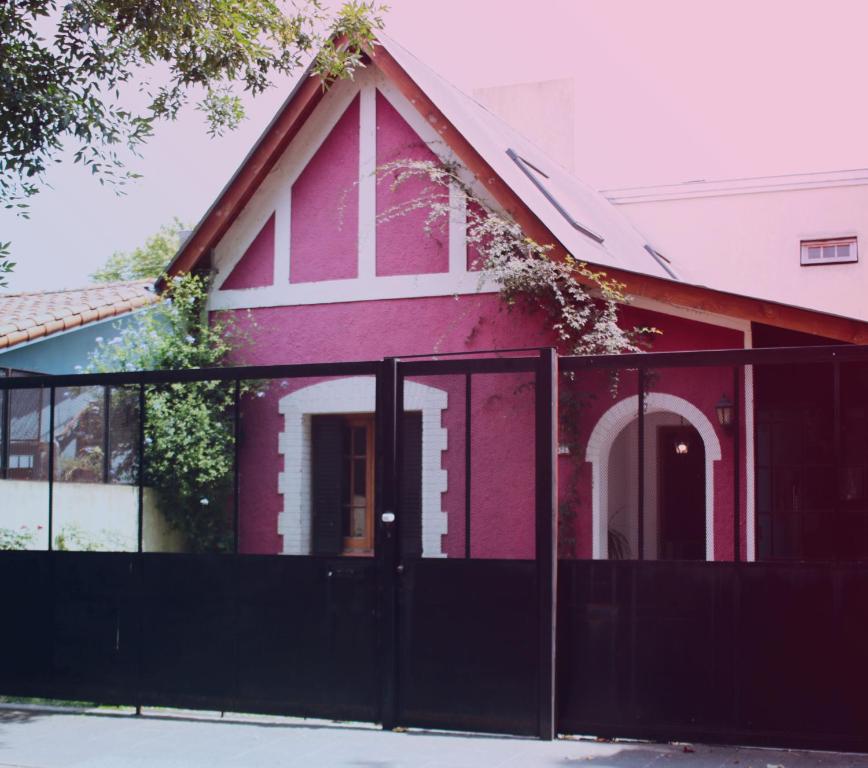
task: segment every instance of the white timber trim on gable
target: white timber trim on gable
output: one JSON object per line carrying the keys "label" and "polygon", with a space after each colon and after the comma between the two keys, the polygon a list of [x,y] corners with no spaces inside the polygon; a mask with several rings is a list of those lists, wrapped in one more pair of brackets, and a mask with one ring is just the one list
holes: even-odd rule
{"label": "white timber trim on gable", "polygon": [[[214,310],[321,304],[470,294],[496,291],[478,272],[467,270],[466,214],[463,197],[457,187],[450,188],[448,272],[411,275],[376,276],[376,103],[378,91],[440,160],[460,168],[458,159],[438,133],[390,82],[373,68],[358,72],[353,81],[341,81],[330,90],[291,143],[280,160],[215,249],[214,263],[217,273],[207,308]],[[359,195],[358,274],[356,278],[290,284],[292,187],[357,94],[359,98],[359,164],[357,188],[347,193]],[[275,213],[275,278],[272,285],[245,289],[219,290],[272,213]],[[462,178],[480,198],[493,206],[493,201],[471,174],[461,170]]]}
{"label": "white timber trim on gable", "polygon": [[370,281],[376,278],[376,222],[377,208],[376,204],[377,182],[376,172],[377,164],[376,88],[371,84],[366,84],[361,87],[360,108],[359,175],[358,179],[359,193],[358,238],[358,280]]}
{"label": "white timber trim on gable", "polygon": [[[279,411],[284,419],[284,431],[279,434],[278,449],[283,458],[283,471],[278,474],[278,492],[283,498],[283,508],[278,517],[278,533],[283,539],[283,554],[307,555],[311,550],[312,501],[311,496],[311,416],[319,414],[371,413],[375,411],[375,377],[348,377],[329,380],[305,387],[280,398]],[[442,494],[447,490],[448,478],[441,459],[448,446],[447,430],[442,426],[442,412],[447,408],[448,396],[445,391],[416,382],[406,381],[404,385],[404,407],[406,411],[420,411],[422,415],[422,552],[424,557],[443,557],[442,538],[448,527],[447,513],[442,507]]]}
{"label": "white timber trim on gable", "polygon": [[[606,411],[597,422],[589,438],[586,450],[586,461],[591,464],[592,484],[592,555],[594,559],[606,559],[608,555],[608,484],[604,479],[608,474],[611,449],[620,432],[637,418],[638,396],[633,395],[618,402]],[[705,448],[705,504],[706,560],[711,561],[715,560],[714,543],[714,463],[721,460],[721,446],[711,422],[695,405],[680,397],[666,393],[650,392],[645,397],[647,413],[666,412],[681,416],[699,432]]]}
{"label": "white timber trim on gable", "polygon": [[[291,190],[293,185],[333,130],[360,90],[358,82],[341,81],[329,90],[313,113],[301,128],[287,149],[217,245],[214,254],[215,279],[208,308],[229,308],[225,307],[210,307],[218,291],[221,297],[259,293],[270,288],[286,286],[289,282]],[[222,285],[273,212],[276,213],[275,238],[274,283],[267,287],[219,291]],[[259,305],[239,304],[239,306],[271,306]]]}

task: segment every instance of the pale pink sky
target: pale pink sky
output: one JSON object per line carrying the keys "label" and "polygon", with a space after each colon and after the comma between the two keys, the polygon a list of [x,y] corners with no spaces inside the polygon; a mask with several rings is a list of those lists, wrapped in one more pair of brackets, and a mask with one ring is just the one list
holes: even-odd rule
{"label": "pale pink sky", "polygon": [[[704,179],[868,167],[865,57],[868,4],[857,0],[761,0],[716,3],[679,0],[534,0],[529,3],[501,0],[391,0],[386,32],[462,89],[557,78],[575,78],[577,103],[575,163],[577,174],[596,187],[610,187]],[[286,94],[285,86],[258,100],[244,126],[232,136],[209,141],[198,114],[190,110],[177,124],[163,127],[136,166],[146,175],[121,199],[101,187],[78,168],[60,166],[48,177],[53,186],[34,199],[30,222],[0,215],[0,240],[12,240],[18,266],[9,283],[14,291],[79,285],[113,250],[132,248],[174,215],[195,223],[225,183]]]}

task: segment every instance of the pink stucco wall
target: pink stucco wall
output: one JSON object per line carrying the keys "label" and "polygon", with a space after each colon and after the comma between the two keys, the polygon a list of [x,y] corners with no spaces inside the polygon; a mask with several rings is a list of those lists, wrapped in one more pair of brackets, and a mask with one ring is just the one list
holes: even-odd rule
{"label": "pink stucco wall", "polygon": [[[236,352],[237,362],[251,364],[303,363],[381,359],[385,357],[550,346],[557,342],[541,314],[505,310],[495,294],[477,294],[233,310],[236,320],[251,341]],[[534,389],[531,375],[474,375],[471,404],[471,554],[476,557],[530,558],[534,551]],[[300,283],[356,277],[358,271],[360,104],[357,96],[292,187],[290,281]],[[277,482],[284,463],[277,444],[285,423],[279,411],[280,398],[314,381],[274,381],[243,405],[240,481],[242,552],[272,553],[284,550],[276,525],[284,503]],[[440,416],[449,440],[440,460],[449,482],[440,502],[448,517],[448,531],[442,542],[443,551],[451,557],[464,556],[466,476],[464,376],[429,377],[421,383],[446,391],[449,406]],[[376,225],[376,276],[435,273],[448,271],[448,231],[424,232],[424,209]],[[656,326],[664,332],[653,341],[655,351],[742,347],[740,332],[627,306],[621,314],[624,326]],[[558,459],[561,497],[578,499],[575,519],[564,519],[563,539],[575,541],[562,554],[587,558],[591,553],[590,469],[581,455]],[[651,387],[686,398],[716,424],[713,407],[722,393],[732,397],[732,369],[658,372]],[[381,165],[397,158],[432,159],[434,155],[384,97],[376,94],[377,162]],[[635,380],[624,372],[614,393],[606,374],[587,375],[562,385],[592,394],[573,426],[582,445],[601,416],[620,399],[636,393]],[[726,558],[732,555],[732,437],[716,426],[723,453],[714,475],[716,557]],[[230,277],[230,288],[256,283],[273,269],[273,260],[255,243]],[[388,177],[376,184],[378,213],[426,194],[421,180],[392,191]],[[273,221],[263,237],[275,237]]]}
{"label": "pink stucco wall", "polygon": [[439,217],[432,225],[430,235],[426,237],[422,231],[430,209],[426,206],[392,218],[387,215],[389,211],[398,210],[412,202],[426,200],[446,202],[448,197],[442,189],[420,178],[410,179],[395,185],[395,171],[384,171],[389,163],[408,160],[437,161],[436,156],[383,96],[378,91],[376,100],[377,120],[376,156],[378,171],[376,194],[376,210],[381,222],[378,227],[376,246],[376,271],[378,275],[400,275],[448,272],[448,222],[445,216]]}
{"label": "pink stucco wall", "polygon": [[242,289],[271,285],[274,279],[275,216],[272,214],[221,286],[221,290]]}
{"label": "pink stucco wall", "polygon": [[[237,312],[236,321],[254,343],[238,351],[238,362],[257,364],[379,359],[383,356],[552,344],[553,338],[523,314],[502,311],[495,295],[452,297],[262,309]],[[529,376],[510,376],[474,377],[472,407],[472,555],[488,557],[533,557],[533,395]],[[278,437],[285,427],[278,406],[280,398],[317,380],[289,380],[272,382],[262,396],[249,400],[243,408],[241,466],[241,547],[244,552],[271,553],[283,550],[277,531],[277,517],[284,503],[276,482],[284,459],[277,453]],[[448,432],[449,447],[442,459],[450,480],[441,505],[448,513],[449,530],[442,547],[451,557],[464,555],[465,454],[464,449],[464,377],[444,376],[417,380],[447,392],[449,405],[441,422]]]}
{"label": "pink stucco wall", "polygon": [[[253,343],[239,352],[239,361],[258,364],[377,359],[385,356],[547,345],[553,342],[538,316],[503,310],[494,294],[265,309],[237,313],[237,322],[247,328]],[[533,556],[533,391],[531,375],[474,376],[472,393],[471,554],[475,557],[527,558]],[[277,533],[277,517],[283,502],[276,483],[284,459],[277,453],[278,435],[285,428],[277,407],[281,397],[315,380],[273,382],[264,395],[244,405],[241,469],[241,543],[243,552],[279,552],[283,545]],[[447,512],[449,531],[443,542],[444,552],[453,557],[464,556],[465,468],[464,377],[452,375],[419,380],[447,392],[450,403],[441,420],[448,433],[448,449],[443,455],[443,467],[448,472],[448,487],[441,504]],[[631,325],[656,325],[664,331],[655,344],[657,351],[738,346],[742,340],[737,332],[635,309],[626,309],[623,320]],[[732,397],[732,369],[711,368],[688,371],[660,371],[653,381],[651,390],[675,394],[693,403],[715,424],[714,407],[722,392]],[[590,466],[563,456],[558,460],[562,498],[572,482],[580,500],[577,519],[563,533],[577,540],[571,556],[588,557],[591,553]],[[732,509],[731,435],[715,425],[724,457],[715,467],[715,557],[725,559],[732,557],[732,523],[726,512]],[[624,373],[613,397],[607,375],[586,375],[571,385],[594,394],[581,413],[578,434],[583,443],[602,414],[621,398],[636,394],[635,380]]]}
{"label": "pink stucco wall", "polygon": [[356,277],[357,273],[358,232],[359,102],[358,95],[346,110],[292,187],[291,222],[291,245],[290,282],[297,283]]}
{"label": "pink stucco wall", "polygon": [[[732,367],[708,367],[687,369],[673,368],[654,371],[647,391],[672,394],[684,399],[698,408],[712,424],[721,447],[721,460],[714,465],[715,559],[732,559],[734,551],[732,510],[734,497],[733,474],[733,433],[717,424],[715,406],[723,393],[734,400]],[[664,332],[654,340],[653,351],[674,351],[696,349],[723,349],[743,347],[742,333],[736,331],[627,307],[621,314],[623,324],[630,326],[654,325]],[[606,411],[622,399],[636,395],[638,391],[635,371],[621,373],[613,395],[611,381],[607,373],[580,374],[572,384],[562,383],[563,387],[572,387],[578,392],[591,393],[591,398],[582,398],[586,405],[581,410],[576,434],[580,445],[585,445],[594,427]],[[572,531],[576,541],[574,557],[590,557],[592,552],[592,522],[590,508],[591,466],[584,462],[575,462],[572,458],[560,457],[559,462],[560,497],[566,498],[569,482],[575,482],[580,500],[579,513]],[[741,553],[746,552],[746,475],[742,470],[740,507],[741,525]],[[745,454],[744,408],[741,412],[741,456],[743,462]],[[739,402],[744,403],[744,390],[741,384],[738,396]]]}

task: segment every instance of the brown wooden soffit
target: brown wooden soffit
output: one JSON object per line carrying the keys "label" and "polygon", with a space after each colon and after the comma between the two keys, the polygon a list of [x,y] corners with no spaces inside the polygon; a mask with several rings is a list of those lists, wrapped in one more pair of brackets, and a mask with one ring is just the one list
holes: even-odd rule
{"label": "brown wooden soffit", "polygon": [[[868,323],[815,311],[639,274],[609,267],[601,267],[608,277],[623,283],[627,293],[666,303],[753,322],[757,322],[853,343],[868,344]],[[190,271],[205,262],[210,253],[322,98],[323,90],[320,79],[311,77],[301,86],[232,180],[171,267],[171,274]],[[371,61],[396,87],[451,148],[464,165],[483,185],[508,215],[512,216],[530,237],[541,243],[556,242],[553,235],[513,190],[505,183],[467,140],[451,123],[383,46],[377,46],[368,53]],[[565,250],[558,244],[554,252],[565,255]]]}

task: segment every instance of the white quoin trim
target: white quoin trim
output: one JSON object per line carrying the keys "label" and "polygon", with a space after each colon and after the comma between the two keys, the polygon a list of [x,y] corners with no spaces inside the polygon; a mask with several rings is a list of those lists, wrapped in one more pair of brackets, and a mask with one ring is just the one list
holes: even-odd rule
{"label": "white quoin trim", "polygon": [[[283,554],[310,554],[312,504],[311,495],[311,416],[317,414],[371,413],[375,411],[375,377],[350,377],[325,381],[298,390],[279,399],[279,411],[284,417],[284,431],[279,434],[278,451],[284,456],[283,471],[278,474],[278,492],[283,496],[283,509],[278,518],[278,533],[283,538]],[[442,495],[447,489],[447,471],[442,468],[442,455],[447,449],[447,431],[442,425],[442,413],[447,407],[448,396],[445,391],[415,382],[404,381],[404,406],[406,411],[422,411],[422,551],[424,557],[443,557],[442,537],[447,531],[447,513],[442,507]]]}
{"label": "white quoin trim", "polygon": [[[592,466],[592,555],[594,559],[606,559],[608,555],[608,483],[603,481],[609,465],[611,449],[617,437],[637,416],[639,401],[635,395],[621,400],[606,411],[596,424],[589,439],[586,451],[586,460]],[[710,421],[696,406],[684,399],[671,394],[651,392],[645,396],[646,413],[669,412],[681,416],[697,430],[704,443],[705,457],[705,500],[706,560],[714,560],[714,462],[721,460],[721,447],[715,431]]]}

